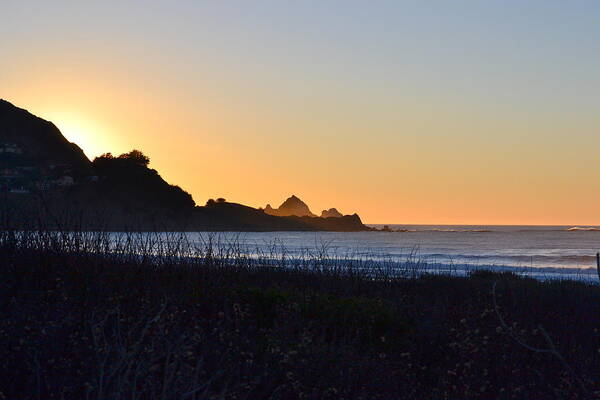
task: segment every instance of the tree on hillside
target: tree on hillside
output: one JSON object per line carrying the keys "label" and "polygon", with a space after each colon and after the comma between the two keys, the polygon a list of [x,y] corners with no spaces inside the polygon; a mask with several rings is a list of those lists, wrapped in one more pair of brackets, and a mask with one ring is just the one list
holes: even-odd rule
{"label": "tree on hillside", "polygon": [[107,152],[95,158],[94,161],[98,159],[112,159],[116,158],[111,154],[113,153]]}
{"label": "tree on hillside", "polygon": [[121,154],[117,157],[113,156],[110,152],[103,154],[97,157],[92,161],[95,166],[102,166],[112,168],[126,168],[129,166],[138,166],[142,167],[147,168],[150,160],[144,153],[135,149],[129,152]]}
{"label": "tree on hillside", "polygon": [[121,154],[118,158],[128,160],[134,162],[135,164],[147,167],[150,161],[149,157],[148,157],[140,151],[135,149],[134,149],[129,152],[130,153],[125,153]]}

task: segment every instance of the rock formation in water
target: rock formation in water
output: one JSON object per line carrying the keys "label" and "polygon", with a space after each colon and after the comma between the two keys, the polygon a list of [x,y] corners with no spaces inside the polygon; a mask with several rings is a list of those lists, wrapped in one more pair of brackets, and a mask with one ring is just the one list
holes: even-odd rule
{"label": "rock formation in water", "polygon": [[277,216],[297,216],[302,217],[306,216],[311,217],[318,217],[312,213],[307,205],[295,195],[293,195],[287,199],[276,209],[272,208],[269,204],[265,207],[264,212],[267,214]]}
{"label": "rock formation in water", "polygon": [[339,218],[343,217],[343,214],[339,212],[336,208],[331,208],[328,210],[323,210],[321,214],[321,218]]}

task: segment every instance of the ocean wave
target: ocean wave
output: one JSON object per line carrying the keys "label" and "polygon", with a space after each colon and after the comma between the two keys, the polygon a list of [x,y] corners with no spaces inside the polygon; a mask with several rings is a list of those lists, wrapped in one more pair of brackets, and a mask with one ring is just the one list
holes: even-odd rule
{"label": "ocean wave", "polygon": [[[422,230],[419,232],[430,232],[451,233],[482,233],[493,232],[492,230],[486,229],[464,229],[442,228],[433,228],[435,229]],[[416,229],[415,232],[417,232]]]}
{"label": "ocean wave", "polygon": [[418,229],[400,228],[392,229],[393,232],[424,233],[430,232],[443,233],[484,233],[495,232],[494,230],[482,228],[475,228],[471,229],[465,228],[424,228]]}
{"label": "ocean wave", "polygon": [[444,232],[464,232],[481,233],[485,233],[492,232],[492,230],[486,229],[453,229],[455,230],[451,230],[441,231]]}
{"label": "ocean wave", "polygon": [[[538,226],[475,226],[471,227],[465,226],[464,227],[458,226],[406,226],[389,224],[392,232],[415,232],[419,233],[426,232],[455,233],[501,233],[505,234],[514,233],[540,233],[563,232],[600,232],[600,226]],[[380,229],[384,226],[382,225],[368,225]]]}
{"label": "ocean wave", "polygon": [[596,260],[596,255],[569,255],[565,254],[561,255],[534,254],[528,255],[524,254],[520,255],[502,254],[477,255],[475,254],[454,254],[432,253],[421,253],[420,255],[424,258],[440,259],[449,258],[460,260],[497,260],[507,262],[529,262],[532,260],[536,262],[559,264],[564,264],[576,262],[591,262]]}

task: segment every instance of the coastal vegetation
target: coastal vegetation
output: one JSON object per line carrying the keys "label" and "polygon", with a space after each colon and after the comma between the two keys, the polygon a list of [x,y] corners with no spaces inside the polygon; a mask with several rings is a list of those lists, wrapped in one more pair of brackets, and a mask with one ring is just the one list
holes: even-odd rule
{"label": "coastal vegetation", "polygon": [[596,285],[572,281],[540,281],[508,273],[474,272],[466,278],[414,273],[418,263],[406,266],[405,274],[392,273],[384,268],[366,273],[349,260],[329,260],[320,252],[293,266],[269,257],[248,257],[234,243],[219,242],[218,237],[208,237],[204,244],[191,246],[183,233],[171,233],[165,238],[157,234],[4,230],[0,236],[0,342],[0,398],[39,399],[293,399],[454,399],[499,398],[572,399],[597,398],[600,390],[600,334],[595,317],[600,311],[600,292]]}

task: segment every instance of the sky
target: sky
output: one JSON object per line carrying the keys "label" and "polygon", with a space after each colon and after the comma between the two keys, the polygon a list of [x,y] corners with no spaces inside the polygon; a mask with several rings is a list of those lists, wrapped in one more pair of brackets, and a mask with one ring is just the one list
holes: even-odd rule
{"label": "sky", "polygon": [[600,225],[600,2],[539,0],[355,1],[63,1],[1,1],[0,8],[0,97],[55,123],[69,140],[76,142],[91,159],[107,151],[117,155],[135,148],[144,151],[164,179],[189,191],[199,205],[216,196],[252,206],[278,205],[292,193],[300,197],[316,212],[335,206],[344,213],[358,213],[366,223]]}

